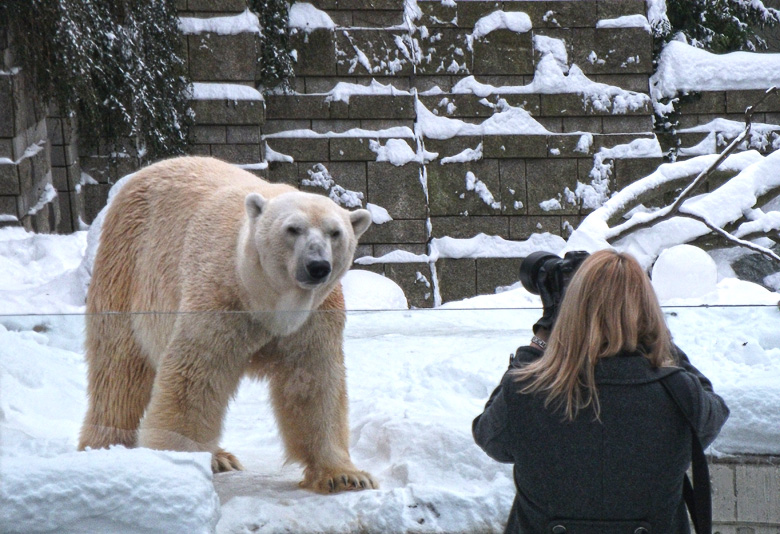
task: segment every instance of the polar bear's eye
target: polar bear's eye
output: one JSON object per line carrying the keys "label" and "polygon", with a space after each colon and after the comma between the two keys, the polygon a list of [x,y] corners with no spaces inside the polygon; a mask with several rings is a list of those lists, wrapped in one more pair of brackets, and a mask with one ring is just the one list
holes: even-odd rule
{"label": "polar bear's eye", "polygon": [[335,230],[331,232],[330,231],[330,236],[334,239],[338,239],[341,235],[341,231],[339,230]]}
{"label": "polar bear's eye", "polygon": [[287,226],[286,231],[289,235],[294,236],[298,236],[302,234],[302,229],[296,226]]}

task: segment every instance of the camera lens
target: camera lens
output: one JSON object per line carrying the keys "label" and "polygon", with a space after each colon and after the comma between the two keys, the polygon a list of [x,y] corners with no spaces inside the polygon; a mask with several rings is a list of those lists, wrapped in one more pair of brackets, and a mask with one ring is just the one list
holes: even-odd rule
{"label": "camera lens", "polygon": [[531,293],[538,295],[540,291],[537,285],[538,275],[540,269],[548,260],[553,259],[558,261],[562,260],[559,256],[545,251],[538,251],[532,253],[522,260],[520,267],[520,280],[524,288]]}

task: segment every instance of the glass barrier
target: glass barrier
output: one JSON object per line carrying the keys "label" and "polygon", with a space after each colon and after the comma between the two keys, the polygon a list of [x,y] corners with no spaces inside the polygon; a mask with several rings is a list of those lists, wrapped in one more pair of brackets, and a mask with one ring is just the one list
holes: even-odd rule
{"label": "glass barrier", "polygon": [[[436,309],[348,311],[343,334],[350,453],[357,468],[373,474],[388,502],[361,513],[380,514],[389,501],[405,510],[409,521],[430,521],[447,531],[441,508],[449,514],[500,529],[514,494],[511,467],[492,461],[472,442],[471,425],[502,376],[516,347],[530,343],[531,327],[540,314],[540,309]],[[182,392],[177,401],[186,406],[187,399],[229,399],[220,444],[244,465],[244,473],[215,475],[214,482],[223,503],[223,522],[228,500],[240,508],[240,496],[259,496],[269,501],[269,516],[277,522],[289,517],[291,497],[308,503],[315,495],[296,488],[304,473],[296,463],[287,464],[281,435],[312,424],[302,406],[321,417],[338,419],[345,414],[327,408],[339,383],[338,348],[339,317],[330,312],[315,312],[297,333],[284,338],[265,336],[252,326],[259,316],[240,313],[176,314],[116,314],[87,317],[96,333],[91,344],[115,353],[103,373],[105,392],[117,402],[136,403],[141,414],[151,393],[155,365],[134,363],[131,373],[121,366],[148,348],[163,347],[169,340],[154,330],[179,329],[182,347],[197,356],[195,366],[175,371],[192,378],[199,372],[209,376],[199,392]],[[64,477],[61,458],[80,466],[78,458],[99,458],[98,451],[76,453],[88,406],[88,370],[85,362],[86,316],[78,314],[0,316],[0,481],[16,466],[40,474],[57,462],[56,477]],[[731,415],[710,453],[780,455],[780,311],[777,306],[664,307],[675,340],[730,406]],[[115,469],[115,480],[139,469],[138,451],[114,447],[107,462]],[[235,354],[257,342],[254,336],[264,338],[263,346],[237,364]],[[228,377],[239,364],[249,368],[249,375],[236,379],[235,395]],[[218,321],[232,326],[233,341],[212,333]],[[143,327],[145,334],[122,345],[115,340]],[[213,428],[219,428],[218,408],[205,414]],[[329,519],[322,517],[317,528],[328,530]],[[278,425],[273,405],[284,423]]]}

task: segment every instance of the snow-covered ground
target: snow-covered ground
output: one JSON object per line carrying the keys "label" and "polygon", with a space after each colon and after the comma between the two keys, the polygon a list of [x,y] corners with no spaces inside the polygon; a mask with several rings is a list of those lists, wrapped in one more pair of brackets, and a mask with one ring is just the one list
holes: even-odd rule
{"label": "snow-covered ground", "polygon": [[[470,425],[505,370],[510,352],[530,339],[530,327],[539,314],[539,300],[520,287],[427,310],[405,310],[405,298],[395,283],[367,272],[351,272],[344,281],[349,311],[345,344],[349,385],[353,459],[358,466],[373,473],[382,484],[379,490],[323,497],[297,488],[302,472],[297,465],[285,465],[264,383],[244,381],[227,417],[223,445],[242,459],[247,471],[211,477],[206,454],[166,453],[140,449],[76,452],[76,440],[85,408],[86,369],[83,360],[83,298],[87,271],[80,267],[87,245],[86,231],[66,236],[37,235],[6,228],[0,234],[0,532],[242,532],[501,532],[513,495],[510,467],[492,462],[471,440]],[[733,414],[713,447],[713,453],[780,453],[780,340],[778,294],[732,278],[718,279],[713,262],[698,250],[683,249],[660,258],[655,275],[673,307],[665,308],[675,339],[728,402]]]}

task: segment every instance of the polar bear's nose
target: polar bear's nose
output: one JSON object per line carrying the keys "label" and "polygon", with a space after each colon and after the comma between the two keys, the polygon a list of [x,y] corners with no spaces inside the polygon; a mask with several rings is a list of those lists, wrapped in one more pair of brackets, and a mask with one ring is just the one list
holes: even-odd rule
{"label": "polar bear's nose", "polygon": [[313,281],[321,281],[327,277],[331,272],[331,265],[328,261],[322,260],[315,260],[307,263],[306,267],[306,271]]}

